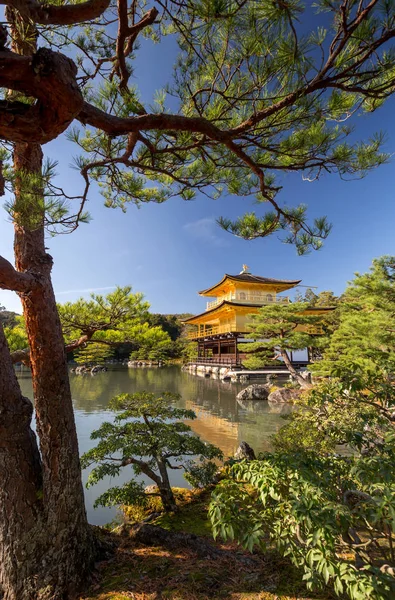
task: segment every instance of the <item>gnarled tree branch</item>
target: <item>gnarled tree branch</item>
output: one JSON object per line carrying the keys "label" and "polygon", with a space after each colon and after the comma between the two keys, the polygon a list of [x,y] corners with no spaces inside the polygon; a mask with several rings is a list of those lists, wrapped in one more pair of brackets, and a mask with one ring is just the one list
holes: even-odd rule
{"label": "gnarled tree branch", "polygon": [[0,51],[0,87],[7,88],[36,99],[35,103],[7,100],[0,101],[0,137],[13,142],[24,142],[33,140],[39,143],[45,143],[55,138],[64,131],[79,113],[83,105],[82,95],[76,81],[77,68],[72,60],[61,54],[42,47],[34,56],[22,56],[6,50]]}
{"label": "gnarled tree branch", "polygon": [[220,129],[211,123],[208,119],[197,117],[186,117],[181,115],[167,114],[146,114],[134,117],[123,118],[107,113],[95,107],[87,102],[85,102],[77,118],[83,124],[98,128],[110,135],[115,136],[124,135],[133,132],[147,131],[151,130],[166,131],[186,131],[200,133],[218,141],[224,141],[230,138],[230,134]]}
{"label": "gnarled tree branch", "polygon": [[0,289],[9,290],[17,292],[26,293],[30,291],[38,285],[38,279],[32,274],[25,272],[19,272],[13,267],[11,263],[4,258],[0,256]]}
{"label": "gnarled tree branch", "polygon": [[17,10],[23,16],[41,25],[71,25],[93,20],[101,16],[110,4],[110,0],[88,0],[80,4],[54,5],[38,2],[35,0],[0,0],[0,5],[6,5]]}

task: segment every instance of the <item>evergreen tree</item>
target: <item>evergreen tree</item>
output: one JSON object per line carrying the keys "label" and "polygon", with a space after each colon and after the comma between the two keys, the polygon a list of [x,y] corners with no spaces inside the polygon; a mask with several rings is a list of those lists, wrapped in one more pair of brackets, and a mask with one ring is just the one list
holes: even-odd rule
{"label": "evergreen tree", "polygon": [[[221,483],[214,496],[210,511],[215,533],[226,539],[236,539],[249,548],[262,545],[268,537],[284,555],[304,570],[304,578],[309,588],[321,587],[323,583],[331,585],[338,596],[345,594],[352,600],[368,598],[379,600],[393,598],[395,591],[395,476],[393,465],[395,456],[394,320],[395,312],[395,257],[386,256],[374,261],[368,274],[357,274],[342,297],[339,326],[332,336],[323,360],[312,366],[316,373],[331,374],[298,398],[298,409],[290,416],[288,424],[274,437],[275,453],[262,455],[257,461],[243,462],[230,468],[230,479]],[[352,451],[344,455],[339,453],[339,444]]]}
{"label": "evergreen tree", "polygon": [[28,341],[24,319],[20,316],[16,316],[11,326],[4,326],[4,331],[5,335],[10,351],[19,355],[23,357],[26,352],[26,349],[28,345]]}
{"label": "evergreen tree", "polygon": [[80,365],[101,365],[105,363],[112,358],[114,350],[110,347],[108,345],[102,346],[95,344],[91,344],[84,348],[80,348],[76,353],[74,357],[75,362]]}
{"label": "evergreen tree", "polygon": [[316,363],[311,370],[320,375],[335,375],[351,373],[356,369],[371,371],[382,369],[392,372],[395,366],[395,257],[385,256],[373,261],[370,271],[365,274],[356,274],[355,278],[349,285],[345,293],[340,306],[340,319],[339,326],[330,339],[330,343],[324,354],[324,359]]}
{"label": "evergreen tree", "polygon": [[[114,398],[110,403],[110,408],[116,412],[115,423],[105,422],[90,437],[99,440],[97,446],[85,453],[82,459],[82,466],[96,465],[89,475],[88,487],[95,484],[106,476],[118,475],[123,468],[131,466],[136,475],[144,474],[156,484],[165,511],[173,511],[177,509],[168,474],[168,469],[182,469],[188,481],[194,485],[210,483],[218,467],[213,460],[222,458],[222,452],[214,445],[202,442],[197,436],[191,434],[191,428],[178,419],[196,419],[194,411],[178,408],[172,405],[181,399],[177,394],[165,393],[161,396],[146,392],[132,394],[122,394]],[[147,500],[143,485],[131,480],[122,487],[115,487],[108,490],[97,499],[95,505],[112,505],[142,503]]]}
{"label": "evergreen tree", "polygon": [[[333,308],[337,308],[340,310],[331,310],[321,314],[320,329],[328,341],[329,337],[332,335],[339,325],[341,297],[337,297],[332,291],[324,291],[317,294],[310,288],[308,288],[304,295],[298,292],[295,297],[296,301],[301,302],[307,302],[310,308],[325,308],[329,307]],[[318,347],[314,346],[308,347],[309,359],[312,363],[322,359],[322,352],[325,347],[325,343],[320,343]]]}
{"label": "evergreen tree", "polygon": [[296,371],[292,364],[290,352],[313,346],[317,347],[325,341],[322,339],[318,341],[318,337],[322,334],[320,327],[321,315],[310,314],[308,304],[301,302],[296,303],[268,305],[261,308],[257,314],[251,315],[249,326],[250,332],[247,337],[257,340],[247,344],[241,344],[239,348],[254,355],[244,363],[249,367],[256,367],[268,364],[273,360],[280,359],[293,377],[303,388],[308,385],[306,379]]}
{"label": "evergreen tree", "polygon": [[[298,302],[306,302],[310,308],[325,308],[330,307],[335,308],[339,307],[342,301],[342,296],[338,297],[331,290],[319,292],[317,295],[311,288],[308,288],[304,295],[300,294],[296,294],[295,300]],[[339,324],[340,312],[339,310],[331,310],[321,315],[320,326],[326,335],[331,335],[337,328]]]}
{"label": "evergreen tree", "polygon": [[[60,315],[66,354],[74,353],[75,362],[82,363],[103,362],[112,356],[117,348],[126,344],[130,347],[131,357],[152,360],[165,359],[172,354],[173,344],[168,334],[159,326],[150,325],[149,303],[145,301],[142,293],[133,293],[130,285],[122,288],[118,287],[112,292],[105,296],[92,294],[90,300],[80,299],[74,302],[68,302],[57,306]],[[29,355],[27,334],[23,316],[15,318],[16,326],[5,328],[5,333],[10,350],[22,361],[28,361]]]}
{"label": "evergreen tree", "polygon": [[176,340],[181,336],[182,328],[182,324],[177,315],[151,314],[149,317],[149,323],[154,326],[159,326],[167,333],[168,333],[172,341]]}
{"label": "evergreen tree", "polygon": [[137,358],[155,360],[167,358],[172,349],[172,342],[168,334],[159,326],[150,326],[149,303],[145,301],[142,293],[133,293],[130,285],[122,288],[118,287],[106,296],[91,294],[91,300],[80,299],[75,302],[69,302],[58,306],[65,342],[66,352],[74,352],[77,362],[84,362],[84,358],[91,363],[96,355],[100,362],[111,356],[116,348],[125,344],[129,343],[131,347],[131,358]]}

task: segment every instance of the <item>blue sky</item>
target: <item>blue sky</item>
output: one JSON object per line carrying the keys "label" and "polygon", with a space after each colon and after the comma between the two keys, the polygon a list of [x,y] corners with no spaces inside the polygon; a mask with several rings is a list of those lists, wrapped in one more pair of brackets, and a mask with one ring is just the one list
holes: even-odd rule
{"label": "blue sky", "polygon": [[[220,279],[224,273],[238,273],[245,262],[256,275],[289,279],[302,279],[303,284],[340,293],[356,271],[367,271],[373,258],[385,254],[395,254],[394,230],[395,224],[394,194],[395,180],[395,157],[390,163],[373,171],[363,180],[343,182],[336,175],[326,176],[316,182],[303,181],[301,175],[291,174],[284,177],[280,200],[289,204],[307,203],[311,217],[325,215],[333,225],[333,230],[323,249],[299,258],[293,246],[282,244],[276,236],[249,242],[238,239],[219,229],[214,220],[221,215],[234,218],[250,210],[262,210],[250,199],[224,197],[216,201],[201,197],[191,202],[173,199],[162,205],[146,205],[139,209],[130,205],[126,214],[104,207],[102,198],[96,191],[91,194],[88,208],[93,218],[89,225],[82,225],[75,233],[47,239],[47,246],[54,259],[53,279],[58,302],[71,301],[81,296],[88,297],[90,291],[107,292],[117,285],[132,285],[134,290],[144,292],[154,312],[172,313],[181,312],[199,312],[205,308],[205,300],[196,295],[197,290],[208,287]],[[143,100],[150,99],[155,88],[163,85],[174,46],[170,40],[164,45],[154,46],[146,42],[135,72],[141,86]],[[387,131],[386,152],[395,153],[395,99],[390,99],[385,106],[374,114],[357,117],[354,121],[359,139],[379,130]],[[48,155],[59,161],[60,182],[73,192],[81,189],[80,175],[69,167],[76,148],[62,137],[44,148]],[[2,210],[0,220],[0,254],[12,260],[12,225],[8,222],[6,213]],[[0,291],[0,304],[19,312],[20,304],[16,294]]]}

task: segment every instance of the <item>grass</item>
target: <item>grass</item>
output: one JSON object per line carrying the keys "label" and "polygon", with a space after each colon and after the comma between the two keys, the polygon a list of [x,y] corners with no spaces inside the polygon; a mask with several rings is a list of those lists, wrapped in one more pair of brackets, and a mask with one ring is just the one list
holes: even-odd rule
{"label": "grass", "polygon": [[[98,576],[88,592],[79,600],[262,600],[310,600],[314,599],[329,600],[335,597],[329,594],[314,594],[307,592],[300,573],[285,559],[273,552],[265,555],[254,554],[254,563],[247,565],[239,559],[247,554],[234,544],[216,544],[217,546],[234,551],[233,555],[212,559],[199,559],[187,548],[171,551],[158,547],[146,547],[135,543],[128,532],[131,528],[126,525],[118,533],[102,531],[102,535],[115,544],[115,553],[111,559],[98,565]],[[184,490],[177,494],[180,509],[177,514],[161,515],[151,522],[173,531],[181,531],[211,537],[210,525],[207,519],[207,508],[210,492],[195,492]]]}

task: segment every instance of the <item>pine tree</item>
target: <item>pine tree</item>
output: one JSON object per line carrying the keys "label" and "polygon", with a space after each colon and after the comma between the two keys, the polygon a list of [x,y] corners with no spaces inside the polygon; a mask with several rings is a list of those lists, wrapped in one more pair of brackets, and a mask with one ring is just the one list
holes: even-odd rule
{"label": "pine tree", "polygon": [[[136,356],[143,359],[165,359],[173,349],[173,344],[168,334],[159,326],[151,325],[151,316],[149,312],[149,303],[145,301],[142,293],[133,293],[130,286],[117,288],[106,296],[91,294],[90,300],[80,299],[76,301],[57,305],[60,317],[64,340],[66,355],[73,353],[77,363],[103,362],[111,357],[116,349],[128,343],[132,358]],[[15,327],[5,327],[5,333],[8,344],[14,356],[18,357],[20,361],[29,361],[29,353],[26,329],[23,317],[17,316],[15,320]]]}
{"label": "pine tree", "polygon": [[312,367],[314,372],[320,375],[337,375],[348,372],[352,374],[355,369],[374,372],[381,368],[389,372],[393,371],[395,363],[395,257],[385,256],[373,261],[370,271],[365,274],[357,274],[346,290],[340,305],[340,319],[339,326],[330,339],[329,346],[325,351],[323,360],[318,362]]}
{"label": "pine tree", "polygon": [[[160,496],[165,511],[173,511],[177,508],[168,473],[168,469],[182,469],[188,481],[194,485],[210,482],[218,467],[214,460],[223,458],[221,450],[214,445],[203,442],[196,436],[191,434],[191,427],[178,419],[196,419],[196,414],[192,411],[172,406],[181,399],[178,395],[167,392],[160,396],[146,392],[132,394],[122,394],[114,398],[110,403],[110,407],[116,414],[114,423],[104,422],[99,429],[92,433],[92,439],[100,440],[96,446],[83,455],[82,462],[84,467],[95,465],[89,476],[88,487],[95,484],[106,476],[117,476],[123,468],[131,466],[136,475],[144,474],[156,484],[158,491],[153,493]],[[132,479],[123,486],[109,489],[96,500],[95,505],[107,506],[125,504],[144,503],[147,499],[143,485]]]}
{"label": "pine tree", "polygon": [[269,305],[261,308],[257,314],[251,315],[250,319],[248,336],[256,341],[246,344],[241,344],[240,349],[253,354],[250,360],[245,361],[246,366],[251,367],[266,365],[275,360],[280,359],[296,381],[304,388],[308,385],[306,379],[296,371],[291,361],[290,352],[313,346],[317,347],[325,341],[318,339],[322,332],[320,328],[321,315],[314,314],[307,303],[297,302],[288,304]]}

